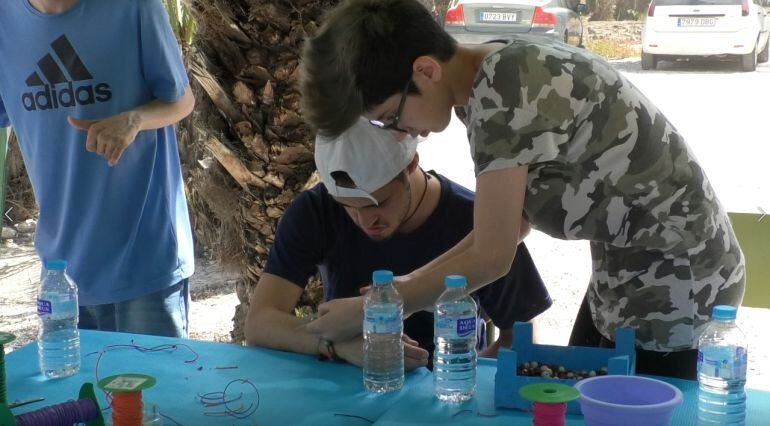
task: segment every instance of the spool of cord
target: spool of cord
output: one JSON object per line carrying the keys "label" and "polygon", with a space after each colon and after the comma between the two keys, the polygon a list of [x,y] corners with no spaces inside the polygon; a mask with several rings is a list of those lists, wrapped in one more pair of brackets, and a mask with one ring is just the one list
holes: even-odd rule
{"label": "spool of cord", "polygon": [[5,362],[4,348],[5,344],[12,342],[16,337],[12,334],[8,333],[0,332],[0,404],[8,404],[7,395],[6,375]]}
{"label": "spool of cord", "polygon": [[579,392],[573,387],[562,384],[547,382],[541,382],[524,386],[519,389],[519,395],[526,400],[533,402],[533,426],[565,426],[566,403],[574,400],[579,397]]}
{"label": "spool of cord", "polygon": [[0,404],[0,425],[21,426],[70,426],[74,424],[86,424],[90,426],[105,426],[92,383],[84,383],[81,387],[78,399],[46,407],[30,412],[14,416],[5,404]]}
{"label": "spool of cord", "polygon": [[566,404],[564,403],[545,403],[533,402],[533,426],[565,426]]}
{"label": "spool of cord", "polygon": [[[111,394],[112,420],[114,426],[142,426],[147,423],[153,423],[158,414],[154,409],[152,413],[145,413],[143,409],[142,391],[151,387],[156,383],[156,380],[150,376],[139,374],[121,374],[114,376],[110,376],[99,381],[99,387]],[[144,419],[146,415],[153,418]]]}
{"label": "spool of cord", "polygon": [[113,393],[112,404],[112,415],[113,425],[118,426],[142,426],[143,418],[142,394],[140,390],[133,392],[125,392]]}
{"label": "spool of cord", "polygon": [[30,412],[16,416],[16,421],[19,426],[72,426],[70,425],[89,422],[98,418],[99,414],[99,410],[96,404],[90,399],[80,399],[76,401],[71,401],[46,407]]}

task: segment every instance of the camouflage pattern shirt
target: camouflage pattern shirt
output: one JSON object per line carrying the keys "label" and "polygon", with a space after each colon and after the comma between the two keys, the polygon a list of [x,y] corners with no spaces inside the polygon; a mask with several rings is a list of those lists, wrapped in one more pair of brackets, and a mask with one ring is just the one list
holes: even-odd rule
{"label": "camouflage pattern shirt", "polygon": [[484,58],[473,86],[468,106],[456,109],[466,125],[477,175],[490,171],[526,165],[529,169],[524,214],[535,228],[559,239],[589,240],[592,254],[592,273],[588,296],[595,325],[606,338],[613,339],[616,328],[626,326],[636,329],[637,346],[647,350],[670,351],[692,348],[715,303],[738,306],[743,298],[745,264],[730,223],[709,182],[679,132],[646,97],[608,63],[592,53],[560,43],[519,36],[504,47]]}

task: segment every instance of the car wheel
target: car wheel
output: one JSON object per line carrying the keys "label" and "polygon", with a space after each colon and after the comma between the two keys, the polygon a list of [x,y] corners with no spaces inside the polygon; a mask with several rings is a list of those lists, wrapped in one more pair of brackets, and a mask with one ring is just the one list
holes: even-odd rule
{"label": "car wheel", "polygon": [[759,63],[763,63],[768,62],[769,59],[770,61],[770,39],[768,39],[763,50],[760,52],[757,58],[757,62]]}
{"label": "car wheel", "polygon": [[756,70],[757,61],[757,57],[756,48],[751,52],[741,56],[741,60],[742,70],[745,72],[751,72]]}
{"label": "car wheel", "polygon": [[658,61],[654,54],[650,54],[648,53],[642,52],[641,62],[641,66],[643,70],[655,69]]}

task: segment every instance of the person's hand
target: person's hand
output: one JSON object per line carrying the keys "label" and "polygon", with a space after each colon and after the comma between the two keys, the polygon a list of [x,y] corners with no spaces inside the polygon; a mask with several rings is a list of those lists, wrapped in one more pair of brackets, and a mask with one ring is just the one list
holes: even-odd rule
{"label": "person's hand", "polygon": [[68,121],[73,127],[87,132],[86,146],[86,150],[90,152],[94,152],[104,157],[108,162],[109,166],[114,166],[119,160],[126,148],[135,140],[140,129],[139,116],[130,110],[129,111],[99,120],[84,120],[69,116]]}
{"label": "person's hand", "polygon": [[[427,350],[419,347],[417,342],[406,335],[403,335],[402,339],[404,350],[404,370],[410,371],[427,365],[429,354]],[[359,367],[363,367],[363,336],[358,337],[342,342],[335,344],[335,350],[338,356],[344,360]]]}
{"label": "person's hand", "polygon": [[363,307],[364,299],[361,295],[357,297],[336,299],[320,304],[318,308],[318,318],[305,325],[305,329],[310,333],[327,340],[334,342],[349,340],[353,337],[362,333],[363,317]]}
{"label": "person's hand", "polygon": [[335,351],[339,358],[340,358],[351,364],[361,367],[363,366],[363,337],[360,335],[355,338],[340,342],[334,344]]}
{"label": "person's hand", "polygon": [[420,367],[427,366],[429,354],[428,351],[423,348],[419,347],[418,342],[412,339],[404,333],[402,339],[404,346],[404,366],[406,371],[410,371]]}

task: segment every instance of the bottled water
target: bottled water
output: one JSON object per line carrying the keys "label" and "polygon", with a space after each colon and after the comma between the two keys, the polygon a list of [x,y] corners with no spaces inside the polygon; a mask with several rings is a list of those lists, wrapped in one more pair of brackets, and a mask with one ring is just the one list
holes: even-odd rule
{"label": "bottled water", "polygon": [[80,344],[78,326],[78,303],[77,288],[73,282],[65,275],[66,261],[60,260],[50,260],[45,263],[45,274],[42,279],[38,296],[37,307],[39,320],[38,349],[40,372],[49,378],[65,377],[75,374],[80,369]]}
{"label": "bottled water", "polygon": [[450,275],[445,278],[445,290],[436,302],[434,313],[434,334],[435,344],[433,370],[434,380],[434,393],[439,400],[450,402],[462,402],[468,400],[474,395],[476,388],[476,364],[477,360],[476,343],[477,304],[466,292],[466,278],[458,275]]}
{"label": "bottled water", "polygon": [[380,393],[398,390],[403,386],[404,378],[404,362],[402,336],[403,332],[403,300],[392,285],[393,275],[391,271],[379,270],[373,272],[373,285],[367,293],[364,305],[364,316],[363,379],[365,388],[369,391]]}
{"label": "bottled water", "polygon": [[745,425],[746,395],[744,389],[747,367],[747,344],[745,336],[735,323],[737,309],[731,306],[719,305],[714,307],[711,320],[698,340],[698,380],[699,384],[698,399],[698,424],[703,425],[717,424],[722,425]]}

